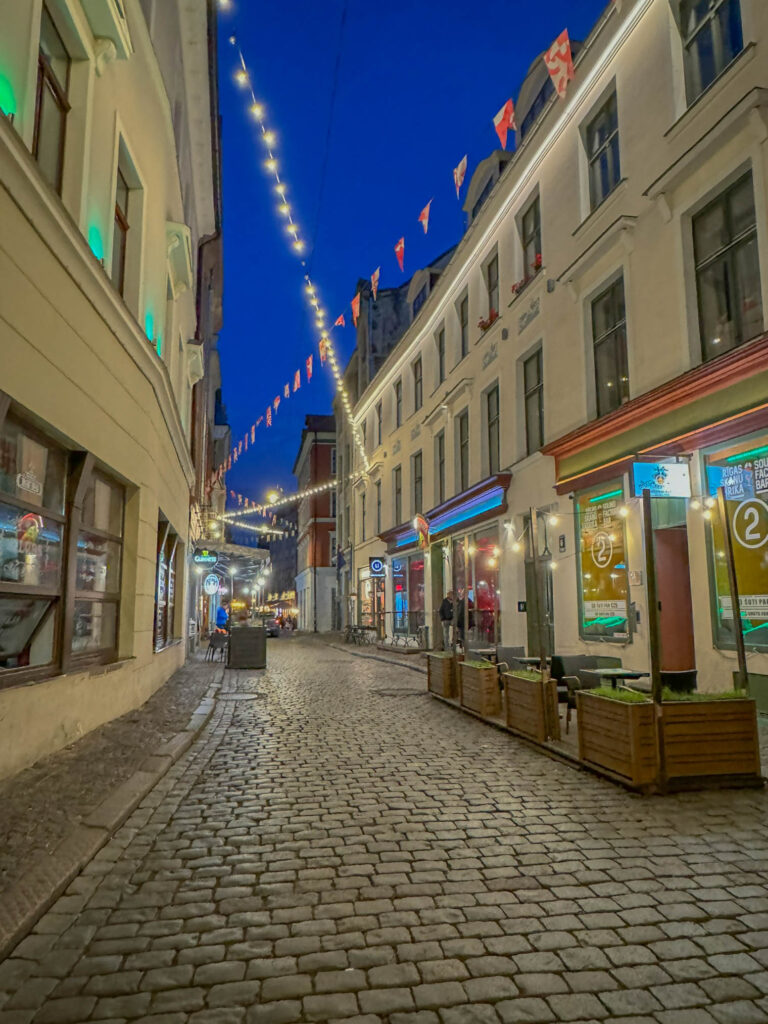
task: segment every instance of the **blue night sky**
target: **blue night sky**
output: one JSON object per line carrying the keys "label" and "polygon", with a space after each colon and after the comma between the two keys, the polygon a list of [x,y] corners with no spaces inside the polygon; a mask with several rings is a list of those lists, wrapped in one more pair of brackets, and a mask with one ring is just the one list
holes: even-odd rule
{"label": "blue night sky", "polygon": [[[264,149],[248,111],[248,93],[234,82],[236,54],[228,39],[234,33],[243,49],[258,99],[266,106],[268,127],[276,132],[279,168],[304,237],[316,245],[305,257],[331,322],[343,311],[349,324],[333,333],[344,364],[355,346],[349,306],[357,281],[381,265],[381,288],[398,284],[460,239],[464,220],[451,177],[454,166],[468,152],[467,184],[476,165],[498,145],[491,117],[518,89],[532,60],[567,26],[572,38],[583,39],[606,5],[604,0],[486,0],[479,6],[467,0],[285,0],[234,0],[219,18],[220,96],[223,134],[224,326],[220,340],[224,398],[234,438],[241,437],[312,351],[316,359],[313,380],[281,405],[271,429],[258,428],[255,443],[228,475],[228,486],[258,501],[272,485],[296,489],[291,473],[306,413],[330,413],[334,382],[329,369],[319,367],[314,325],[302,293],[304,268],[289,246],[269,174],[263,169]],[[346,9],[336,98],[322,199],[320,190],[342,13]],[[405,275],[401,275],[392,250],[399,236],[406,236]],[[433,196],[429,232],[425,237],[417,215]]]}

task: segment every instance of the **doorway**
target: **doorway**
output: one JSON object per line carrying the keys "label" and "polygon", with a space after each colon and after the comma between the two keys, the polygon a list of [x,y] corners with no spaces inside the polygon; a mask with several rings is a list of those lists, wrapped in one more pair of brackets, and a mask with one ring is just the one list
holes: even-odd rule
{"label": "doorway", "polygon": [[681,671],[695,668],[695,653],[687,530],[684,525],[654,529],[655,557],[659,606],[659,628],[661,648],[661,669],[671,671]]}

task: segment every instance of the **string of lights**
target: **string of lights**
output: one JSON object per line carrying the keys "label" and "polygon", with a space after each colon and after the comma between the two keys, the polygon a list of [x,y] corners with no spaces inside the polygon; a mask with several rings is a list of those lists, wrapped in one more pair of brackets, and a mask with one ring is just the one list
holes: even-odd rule
{"label": "string of lights", "polygon": [[255,513],[261,514],[268,513],[272,510],[336,488],[338,480],[334,479],[283,497],[265,506],[254,506],[247,509],[240,509],[222,513],[218,518],[222,521],[231,521]]}
{"label": "string of lights", "polygon": [[[277,136],[275,131],[268,127],[265,104],[257,99],[252,80],[244,55],[235,35],[230,35],[229,42],[236,50],[239,66],[235,73],[235,80],[250,96],[250,112],[258,127],[266,155],[264,166],[274,179],[274,189],[278,198],[277,212],[285,219],[286,233],[290,238],[291,247],[300,259],[302,267],[306,268],[306,261],[303,257],[306,245],[287,195],[288,191],[287,183],[281,178],[276,151]],[[319,334],[319,344],[322,362],[324,353],[335,380],[336,388],[351,432],[365,471],[369,469],[369,462],[360,432],[357,427],[343,379],[342,371],[326,320],[327,314],[320,302],[318,290],[307,271],[304,275],[304,295],[314,312],[314,325]],[[228,9],[230,0],[220,1],[220,7]]]}

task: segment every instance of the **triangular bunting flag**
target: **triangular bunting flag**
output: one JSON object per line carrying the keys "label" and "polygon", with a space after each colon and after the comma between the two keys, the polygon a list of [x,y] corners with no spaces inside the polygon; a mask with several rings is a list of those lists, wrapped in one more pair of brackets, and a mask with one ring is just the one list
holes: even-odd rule
{"label": "triangular bunting flag", "polygon": [[256,424],[253,424],[251,428],[251,443],[255,443],[255,434]]}
{"label": "triangular bunting flag", "polygon": [[494,117],[493,120],[494,126],[499,138],[502,149],[506,149],[508,131],[515,128],[514,105],[512,99],[508,99],[504,105]]}
{"label": "triangular bunting flag", "polygon": [[257,419],[255,426],[256,427],[260,426],[264,419],[263,415]]}
{"label": "triangular bunting flag", "polygon": [[271,406],[268,406],[266,410],[266,426],[269,427],[272,425],[272,411]]}
{"label": "triangular bunting flag", "polygon": [[319,344],[319,352],[320,356],[321,364],[325,363],[327,356],[327,341],[323,338],[321,338]]}
{"label": "triangular bunting flag", "polygon": [[373,296],[373,300],[376,301],[377,297],[378,288],[380,275],[380,267],[377,267],[375,271],[372,274],[370,279],[371,281]]}
{"label": "triangular bunting flag", "polygon": [[301,377],[300,370],[297,369],[294,376],[293,391],[295,392],[300,389]]}
{"label": "triangular bunting flag", "polygon": [[238,450],[238,455],[242,454],[243,446],[243,441],[241,440],[239,441]]}
{"label": "triangular bunting flag", "polygon": [[353,321],[354,326],[356,326],[359,318],[360,308],[360,295],[358,291],[354,297],[350,304],[351,306]]}
{"label": "triangular bunting flag", "polygon": [[560,98],[565,98],[568,82],[572,80],[575,75],[570,41],[568,32],[566,28],[560,35],[545,54],[543,59],[548,69],[557,93]]}
{"label": "triangular bunting flag", "polygon": [[287,383],[284,386],[284,396],[285,398],[289,398],[291,393],[290,389],[290,385],[291,384]]}
{"label": "triangular bunting flag", "polygon": [[404,269],[404,237],[401,237],[395,245],[394,250],[401,273]]}
{"label": "triangular bunting flag", "polygon": [[465,177],[467,168],[467,155],[465,155],[453,172],[454,181],[456,189],[457,199],[459,198],[459,193]]}
{"label": "triangular bunting flag", "polygon": [[419,215],[418,220],[422,225],[425,235],[428,231],[429,217],[431,204],[433,200],[431,198]]}
{"label": "triangular bunting flag", "polygon": [[309,355],[306,360],[306,370],[307,380],[310,381],[312,376],[313,356]]}
{"label": "triangular bunting flag", "polygon": [[345,319],[344,314],[339,315],[339,316],[334,323],[334,326],[345,326]]}
{"label": "triangular bunting flag", "polygon": [[248,433],[246,433],[244,437],[245,447],[246,452],[248,450],[249,438]]}
{"label": "triangular bunting flag", "polygon": [[274,411],[277,412],[279,408],[280,402],[281,400],[279,395],[277,395],[273,401],[273,403]]}

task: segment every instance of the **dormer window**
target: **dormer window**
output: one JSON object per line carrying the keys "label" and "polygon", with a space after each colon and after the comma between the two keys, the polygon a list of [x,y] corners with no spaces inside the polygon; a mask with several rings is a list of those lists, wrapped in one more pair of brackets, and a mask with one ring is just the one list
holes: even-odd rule
{"label": "dormer window", "polygon": [[528,134],[543,111],[550,99],[554,94],[554,86],[551,77],[548,76],[523,119],[520,126],[520,135],[521,141]]}
{"label": "dormer window", "polygon": [[491,192],[495,183],[492,176],[485,184],[476,201],[472,209],[471,219],[474,220],[479,212],[482,206],[487,199]]}
{"label": "dormer window", "polygon": [[413,304],[413,316],[415,317],[427,299],[428,291],[427,285],[425,283],[414,299]]}

